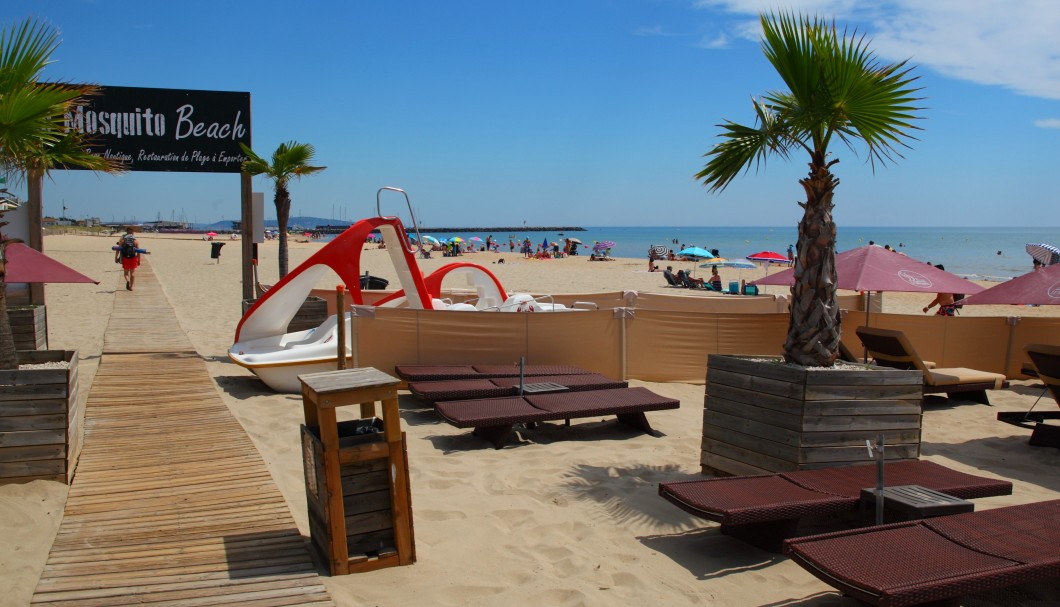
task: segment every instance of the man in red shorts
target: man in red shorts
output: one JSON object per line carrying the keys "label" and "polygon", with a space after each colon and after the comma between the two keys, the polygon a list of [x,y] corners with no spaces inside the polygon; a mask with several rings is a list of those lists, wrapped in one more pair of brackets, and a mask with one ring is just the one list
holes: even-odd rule
{"label": "man in red shorts", "polygon": [[126,233],[117,241],[118,249],[115,256],[115,262],[121,262],[127,290],[133,290],[135,279],[135,270],[140,265],[139,243],[133,233],[133,228],[130,226],[126,228]]}

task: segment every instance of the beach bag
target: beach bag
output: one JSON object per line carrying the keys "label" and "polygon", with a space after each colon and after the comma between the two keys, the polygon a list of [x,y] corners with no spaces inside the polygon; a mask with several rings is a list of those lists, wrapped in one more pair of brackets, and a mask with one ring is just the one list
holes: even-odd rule
{"label": "beach bag", "polygon": [[124,239],[121,246],[121,257],[127,259],[135,258],[137,256],[137,252],[136,247],[132,239]]}

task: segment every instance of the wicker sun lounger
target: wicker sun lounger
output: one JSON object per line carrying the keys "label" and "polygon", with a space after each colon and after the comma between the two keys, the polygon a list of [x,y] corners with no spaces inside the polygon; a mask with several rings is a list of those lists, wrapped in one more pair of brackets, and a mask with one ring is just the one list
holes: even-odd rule
{"label": "wicker sun lounger", "polygon": [[[518,365],[399,365],[394,368],[398,376],[407,381],[434,381],[468,379],[480,379],[502,377],[519,377],[520,369]],[[575,375],[592,373],[577,366],[566,365],[554,365],[535,364],[523,366],[523,375],[527,377],[550,375]]]}
{"label": "wicker sun lounger", "polygon": [[[721,524],[721,532],[773,551],[779,551],[783,539],[795,536],[798,532],[798,521],[805,517],[830,515],[858,511],[861,489],[876,487],[876,465],[858,465],[764,475],[714,478],[660,484],[659,494],[685,511]],[[884,477],[886,486],[917,485],[964,499],[1012,494],[1012,482],[977,476],[953,470],[927,460],[908,460],[885,463]]]}
{"label": "wicker sun lounger", "polygon": [[652,430],[645,416],[645,412],[679,408],[679,400],[660,396],[642,387],[574,392],[565,392],[513,397],[437,402],[434,408],[444,420],[459,428],[474,428],[474,434],[490,442],[498,449],[502,447],[515,423],[532,424],[538,422],[580,418],[615,415],[619,421],[652,434]]}
{"label": "wicker sun lounger", "polygon": [[[519,395],[520,378],[505,377],[488,379],[472,379],[420,382],[410,382],[408,388],[415,397],[431,402],[488,398],[495,398]],[[558,375],[534,376],[524,379],[526,385],[552,384],[563,387],[567,391],[582,391],[621,388],[628,387],[628,382],[611,379],[599,374],[590,373],[581,375]]]}
{"label": "wicker sun lounger", "polygon": [[878,365],[907,370],[920,370],[924,375],[924,394],[938,394],[945,393],[949,398],[960,392],[967,398],[983,404],[990,404],[986,391],[1006,388],[1010,385],[1003,374],[960,367],[956,368],[937,368],[923,361],[904,333],[900,331],[866,327],[857,327],[856,333],[867,349],[870,356]]}
{"label": "wicker sun lounger", "polygon": [[946,600],[1014,585],[1060,578],[1060,500],[1049,501],[825,534],[794,539],[786,542],[785,553],[819,579],[860,600],[876,605],[898,607]]}

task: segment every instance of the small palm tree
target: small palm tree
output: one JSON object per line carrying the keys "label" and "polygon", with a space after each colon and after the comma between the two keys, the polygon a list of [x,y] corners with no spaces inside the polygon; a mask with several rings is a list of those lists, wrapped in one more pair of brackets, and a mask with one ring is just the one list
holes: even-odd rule
{"label": "small palm tree", "polygon": [[762,50],[790,90],[768,93],[754,103],[756,126],[744,126],[728,121],[722,126],[724,140],[705,155],[709,159],[704,169],[695,175],[714,192],[721,192],[738,175],[774,154],[786,159],[799,149],[809,154],[809,174],[799,182],[805,192],[804,213],[798,225],[798,249],[788,331],[784,352],[786,361],[807,366],[831,366],[837,358],[840,338],[840,311],[837,304],[835,258],[836,227],[832,217],[834,191],[839,182],[830,169],[839,159],[829,157],[829,146],[836,137],[853,150],[853,142],[860,139],[868,148],[870,164],[891,162],[911,136],[920,99],[905,61],[890,65],[880,65],[862,35],[838,33],[834,22],[830,25],[814,18],[762,13],[760,19],[763,30]]}
{"label": "small palm tree", "polygon": [[278,258],[279,262],[279,278],[287,276],[289,263],[287,233],[291,202],[288,186],[290,180],[321,171],[327,167],[311,166],[314,159],[315,149],[311,144],[302,144],[295,141],[291,141],[281,144],[273,154],[271,164],[240,142],[241,149],[249,157],[242,165],[243,172],[251,176],[264,175],[273,181],[275,189],[274,199],[277,215],[279,238]]}
{"label": "small palm tree", "polygon": [[[92,155],[87,151],[85,138],[79,133],[65,130],[63,124],[64,115],[97,89],[91,86],[40,82],[39,77],[59,43],[58,34],[54,29],[33,20],[27,20],[0,32],[0,173],[14,176],[16,180],[41,178],[57,166],[73,166],[105,172],[121,172],[120,164]],[[17,368],[17,358],[6,308],[5,253],[8,244],[20,240],[4,237],[0,230],[0,370]],[[7,224],[0,220],[0,228]]]}

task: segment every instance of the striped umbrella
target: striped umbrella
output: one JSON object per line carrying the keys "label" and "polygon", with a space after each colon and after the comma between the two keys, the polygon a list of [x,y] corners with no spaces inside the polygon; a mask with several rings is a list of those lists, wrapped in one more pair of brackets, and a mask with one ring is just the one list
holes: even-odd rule
{"label": "striped umbrella", "polygon": [[1037,244],[1026,244],[1025,247],[1028,254],[1046,266],[1060,263],[1060,248],[1048,244],[1041,243]]}

